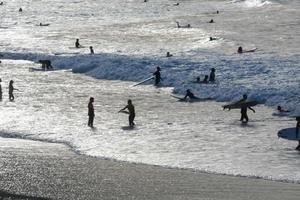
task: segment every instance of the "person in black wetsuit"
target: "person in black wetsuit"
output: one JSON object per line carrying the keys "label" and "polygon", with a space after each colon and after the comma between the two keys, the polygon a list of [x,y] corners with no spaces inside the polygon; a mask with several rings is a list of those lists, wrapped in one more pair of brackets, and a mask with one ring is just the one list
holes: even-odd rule
{"label": "person in black wetsuit", "polygon": [[160,82],[162,80],[160,71],[161,71],[160,67],[157,67],[157,69],[153,74],[155,77],[154,76],[155,80],[155,86],[157,86]]}
{"label": "person in black wetsuit", "polygon": [[215,68],[211,68],[210,76],[209,77],[209,81],[211,82],[215,82]]}
{"label": "person in black wetsuit", "polygon": [[14,81],[12,80],[10,80],[9,85],[9,100],[11,101],[15,100],[14,99],[13,91],[15,90],[19,90],[13,87],[13,85]]}
{"label": "person in black wetsuit", "polygon": [[0,77],[0,102],[2,99],[2,88],[1,83],[2,81]]}
{"label": "person in black wetsuit", "polygon": [[92,46],[88,47],[90,48],[90,54],[94,54],[94,51]]}
{"label": "person in black wetsuit", "polygon": [[89,117],[88,122],[88,126],[92,127],[93,129],[93,123],[95,115],[94,112],[94,105],[93,107],[94,98],[92,97],[91,96],[88,104],[88,115]]}
{"label": "person in black wetsuit", "polygon": [[190,91],[190,89],[188,89],[187,91],[186,89],[186,94],[184,98],[185,100],[188,96],[190,99],[197,99],[197,97],[195,97],[193,93]]}
{"label": "person in black wetsuit", "polygon": [[[296,138],[299,138],[300,128],[300,116],[296,117],[297,124],[296,125]],[[300,150],[300,141],[298,141],[298,147],[297,145],[296,150]]]}
{"label": "person in black wetsuit", "polygon": [[208,75],[205,75],[205,77],[202,82],[203,83],[208,83]]}
{"label": "person in black wetsuit", "polygon": [[[247,110],[248,108],[254,112],[255,114],[255,110],[249,106],[243,106],[241,109],[241,116],[240,121],[244,122],[244,118],[246,120],[245,123],[247,123],[249,119],[247,114]],[[243,98],[238,102],[241,103],[248,101],[247,100],[247,95],[245,94],[244,93]]]}
{"label": "person in black wetsuit", "polygon": [[129,126],[132,127],[136,124],[134,123],[135,115],[135,109],[133,105],[131,100],[129,98],[128,103],[128,105],[127,105],[122,109],[118,112],[123,111],[126,109],[128,109],[129,113]]}
{"label": "person in black wetsuit", "polygon": [[79,39],[76,39],[75,46],[76,48],[80,48],[81,46],[79,42]]}

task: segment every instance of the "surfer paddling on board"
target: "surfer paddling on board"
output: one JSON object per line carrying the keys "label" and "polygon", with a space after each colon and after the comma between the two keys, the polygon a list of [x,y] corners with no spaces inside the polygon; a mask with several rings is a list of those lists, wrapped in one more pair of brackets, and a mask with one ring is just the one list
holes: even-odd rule
{"label": "surfer paddling on board", "polygon": [[244,49],[240,46],[241,47],[238,47],[237,53],[241,54],[244,53],[255,52],[257,48],[256,48],[249,50],[242,50]]}
{"label": "surfer paddling on board", "polygon": [[[241,109],[241,116],[240,121],[242,121],[244,123],[247,123],[249,119],[247,114],[247,110],[248,108],[254,112],[255,114],[255,110],[249,106],[242,106]],[[243,103],[247,101],[247,95],[245,94],[244,93],[243,97],[239,102],[239,103]],[[244,118],[246,121],[244,122]]]}
{"label": "surfer paddling on board", "polygon": [[198,98],[194,96],[194,94],[189,90],[191,89],[187,89],[186,92],[186,94],[184,98],[185,100],[188,96],[190,99],[198,99]]}
{"label": "surfer paddling on board", "polygon": [[153,73],[155,81],[155,86],[157,86],[160,82],[162,80],[160,70],[161,72],[161,68],[159,67],[157,67],[157,70]]}
{"label": "surfer paddling on board", "polygon": [[128,106],[127,104],[123,109],[122,108],[119,112],[125,111],[123,110],[128,109],[129,113],[129,119],[128,117],[129,121],[129,126],[132,127],[136,124],[134,123],[135,115],[135,109],[133,105],[131,100],[129,98],[128,102]]}
{"label": "surfer paddling on board", "polygon": [[93,123],[95,115],[94,112],[94,105],[93,107],[94,98],[92,97],[91,96],[88,104],[88,115],[89,117],[88,122],[88,126],[92,127],[93,129]]}

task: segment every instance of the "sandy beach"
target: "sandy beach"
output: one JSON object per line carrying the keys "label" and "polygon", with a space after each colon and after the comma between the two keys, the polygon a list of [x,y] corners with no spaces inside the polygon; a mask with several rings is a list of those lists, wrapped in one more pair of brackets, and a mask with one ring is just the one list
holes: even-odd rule
{"label": "sandy beach", "polygon": [[296,184],[276,182],[259,179],[255,179],[203,173],[190,170],[173,169],[155,166],[114,161],[90,157],[76,154],[68,147],[61,144],[40,142],[27,140],[16,139],[0,138],[0,145],[1,168],[0,175],[0,199],[81,199],[85,200],[92,199],[176,199],[226,200],[257,199],[288,200],[299,199],[300,191],[300,185]]}

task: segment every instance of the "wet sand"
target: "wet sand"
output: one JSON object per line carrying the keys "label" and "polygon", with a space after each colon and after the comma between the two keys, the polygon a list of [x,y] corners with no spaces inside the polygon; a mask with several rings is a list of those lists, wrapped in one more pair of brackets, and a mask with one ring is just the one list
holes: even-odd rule
{"label": "wet sand", "polygon": [[41,142],[17,139],[0,138],[0,195],[1,199],[81,199],[85,200],[92,199],[168,199],[172,200],[187,199],[195,199],[199,200],[218,199],[239,200],[243,199],[256,200],[260,199],[285,200],[299,199],[300,193],[300,184],[285,183],[256,179],[203,173],[190,170],[172,169],[156,166],[128,163],[90,157],[76,154],[68,147],[61,144]]}

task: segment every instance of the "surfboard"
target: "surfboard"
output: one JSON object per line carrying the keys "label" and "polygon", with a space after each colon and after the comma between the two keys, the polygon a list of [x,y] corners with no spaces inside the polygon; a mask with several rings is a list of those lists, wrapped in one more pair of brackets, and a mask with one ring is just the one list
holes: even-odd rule
{"label": "surfboard", "polygon": [[298,128],[299,130],[298,136],[297,138],[296,132],[296,128],[287,128],[280,130],[278,133],[278,137],[289,140],[300,141],[300,128]]}
{"label": "surfboard", "polygon": [[135,126],[122,126],[121,129],[126,130],[131,130],[135,129]]}
{"label": "surfboard", "polygon": [[221,106],[224,108],[222,109],[229,109],[227,110],[235,109],[239,109],[243,107],[252,107],[257,105],[259,103],[256,101],[248,101],[244,102],[237,102]]}
{"label": "surfboard", "polygon": [[74,46],[75,47],[69,47],[69,49],[76,49],[87,48],[84,46],[79,46],[78,48]]}
{"label": "surfboard", "polygon": [[154,79],[153,75],[152,77],[150,77],[139,82],[131,86],[134,87],[138,85],[142,84],[150,80]]}
{"label": "surfboard", "polygon": [[46,69],[48,70],[40,68],[35,68],[31,67],[30,66],[29,71],[54,71],[54,69]]}
{"label": "surfboard", "polygon": [[257,49],[258,48],[252,48],[254,49],[247,50],[243,50],[242,54],[243,53],[255,52]]}

